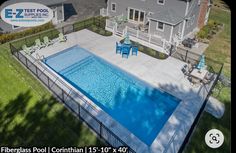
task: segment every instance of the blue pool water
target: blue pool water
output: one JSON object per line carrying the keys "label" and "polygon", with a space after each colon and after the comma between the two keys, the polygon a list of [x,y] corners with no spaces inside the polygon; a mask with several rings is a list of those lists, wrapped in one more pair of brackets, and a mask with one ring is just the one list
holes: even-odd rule
{"label": "blue pool water", "polygon": [[45,62],[46,64],[89,98],[97,105],[145,143],[150,146],[160,131],[179,103],[180,100],[169,94],[155,88],[114,66],[109,63],[78,46],[75,46],[66,50],[48,57]]}

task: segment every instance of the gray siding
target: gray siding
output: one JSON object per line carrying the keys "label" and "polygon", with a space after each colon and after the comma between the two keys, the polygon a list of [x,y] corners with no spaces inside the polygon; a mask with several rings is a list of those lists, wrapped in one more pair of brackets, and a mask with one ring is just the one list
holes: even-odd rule
{"label": "gray siding", "polygon": [[164,30],[162,31],[156,29],[157,25],[157,21],[151,20],[150,23],[150,30],[149,28],[150,32],[150,33],[155,35],[160,36],[168,41],[169,41],[171,30],[171,25],[165,24],[164,25]]}
{"label": "gray siding", "polygon": [[[178,32],[180,37],[181,35],[183,26],[183,22],[180,23],[174,26],[173,33],[173,34],[172,37],[173,35],[171,42],[173,40],[174,36],[178,34]],[[179,32],[180,32],[180,33],[179,34]]]}
{"label": "gray siding", "polygon": [[63,7],[62,3],[61,5],[58,5],[57,8],[57,19],[63,21],[64,19]]}
{"label": "gray siding", "polygon": [[194,1],[192,3],[192,8],[190,8],[189,13],[187,16],[189,19],[190,20],[187,20],[185,29],[184,33],[184,37],[185,36],[191,32],[196,28],[197,28],[197,24],[200,8],[200,6],[198,4],[198,0]]}
{"label": "gray siding", "polygon": [[[163,10],[167,7],[176,11],[178,15],[183,16],[185,12],[186,4],[186,2],[185,1],[175,0],[165,0],[165,4],[163,5],[161,5],[157,4],[157,0],[146,0],[144,1],[140,0],[108,0],[108,11],[111,16],[115,16],[124,14],[125,15],[127,16],[128,12],[128,7],[130,7],[142,10],[146,12],[146,13],[151,12],[156,13],[159,11]],[[111,9],[111,3],[116,3],[116,12],[112,12]]]}

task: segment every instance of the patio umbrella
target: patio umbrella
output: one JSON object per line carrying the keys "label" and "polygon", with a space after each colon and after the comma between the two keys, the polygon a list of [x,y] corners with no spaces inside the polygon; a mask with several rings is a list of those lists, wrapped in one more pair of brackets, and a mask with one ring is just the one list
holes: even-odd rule
{"label": "patio umbrella", "polygon": [[197,66],[197,69],[202,70],[205,66],[205,56],[203,55],[202,54],[199,62]]}
{"label": "patio umbrella", "polygon": [[130,39],[129,38],[129,34],[127,33],[125,37],[124,44],[130,45],[131,43]]}

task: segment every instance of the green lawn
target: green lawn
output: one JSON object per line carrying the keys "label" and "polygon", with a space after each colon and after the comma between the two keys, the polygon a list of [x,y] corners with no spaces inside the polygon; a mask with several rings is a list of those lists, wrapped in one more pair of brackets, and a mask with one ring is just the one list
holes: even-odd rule
{"label": "green lawn", "polygon": [[61,103],[57,102],[45,88],[26,70],[14,59],[10,55],[8,45],[1,45],[0,48],[0,146],[8,145],[13,146],[76,146],[99,145],[103,145],[92,132],[72,115]]}
{"label": "green lawn", "polygon": [[[229,153],[230,151],[231,138],[230,135],[230,127],[231,93],[231,88],[223,88],[219,95],[215,91],[212,95],[225,104],[225,114],[221,119],[217,119],[212,116],[206,112],[204,112],[195,130],[189,143],[183,152],[190,153]],[[210,19],[216,20],[222,23],[224,23],[224,27],[223,31],[218,34],[211,40],[208,48],[205,53],[206,57],[209,57],[217,61],[224,63],[223,73],[227,76],[231,77],[231,70],[230,72],[231,62],[230,64],[231,56],[231,23],[230,12],[223,10],[219,7],[213,7],[212,11],[211,9]],[[218,129],[223,132],[225,138],[225,142],[220,148],[216,149],[212,149],[207,146],[204,139],[205,135],[207,131],[214,128]],[[217,4],[219,4],[219,0],[216,0]]]}

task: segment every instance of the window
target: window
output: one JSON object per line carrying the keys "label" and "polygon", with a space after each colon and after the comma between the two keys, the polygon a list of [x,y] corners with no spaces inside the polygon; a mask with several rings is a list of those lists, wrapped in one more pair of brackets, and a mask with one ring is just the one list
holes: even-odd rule
{"label": "window", "polygon": [[157,22],[157,30],[164,31],[164,23],[162,22]]}
{"label": "window", "polygon": [[157,0],[157,4],[164,5],[164,0]]}
{"label": "window", "polygon": [[143,11],[138,10],[131,8],[129,8],[128,12],[129,20],[137,22],[144,22],[145,16],[145,12]]}
{"label": "window", "polygon": [[134,16],[133,18],[134,9],[130,9],[129,12],[129,19],[132,20],[133,20]]}
{"label": "window", "polygon": [[116,3],[111,3],[111,10],[112,12],[116,12]]}
{"label": "window", "polygon": [[140,22],[143,22],[144,20],[144,12],[140,12]]}

